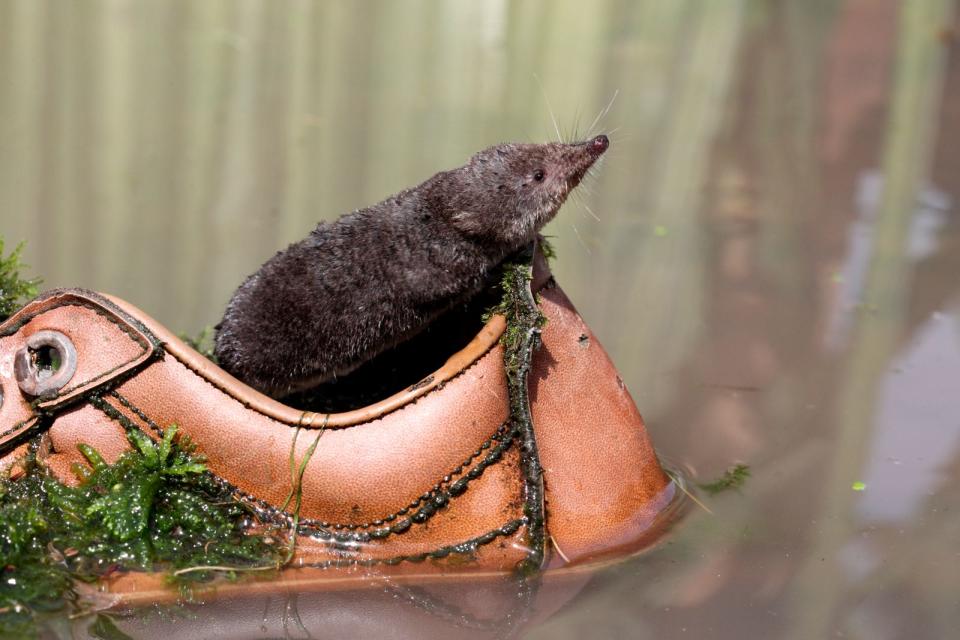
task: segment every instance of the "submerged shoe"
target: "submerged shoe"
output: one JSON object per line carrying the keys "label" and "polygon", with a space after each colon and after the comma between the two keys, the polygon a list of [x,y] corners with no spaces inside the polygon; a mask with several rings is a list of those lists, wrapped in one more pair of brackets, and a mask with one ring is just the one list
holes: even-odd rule
{"label": "submerged shoe", "polygon": [[[382,401],[348,412],[325,414],[299,410],[266,397],[230,376],[145,314],[122,300],[78,289],[56,290],[39,297],[0,326],[0,465],[9,467],[32,446],[39,460],[64,482],[74,482],[70,466],[84,461],[76,445],[89,443],[110,462],[130,447],[125,432],[136,428],[156,438],[161,429],[176,423],[206,457],[208,470],[237,497],[252,506],[265,522],[292,523],[291,509],[281,510],[292,490],[291,463],[304,462],[296,566],[403,565],[431,560],[420,569],[494,572],[580,563],[642,547],[658,534],[657,519],[673,498],[674,486],[662,471],[634,403],[602,347],[550,275],[541,256],[537,256],[532,284],[547,322],[526,383],[532,425],[510,420],[510,399],[500,340],[507,323],[495,315],[470,342],[425,379]],[[43,360],[57,361],[57,367],[44,367]]]}

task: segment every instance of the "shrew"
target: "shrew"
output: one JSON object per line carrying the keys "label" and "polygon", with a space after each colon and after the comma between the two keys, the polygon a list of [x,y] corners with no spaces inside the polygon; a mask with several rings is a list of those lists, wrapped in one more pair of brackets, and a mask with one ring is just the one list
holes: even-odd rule
{"label": "shrew", "polygon": [[540,229],[550,221],[593,164],[609,147],[608,137],[601,135],[580,143],[500,144],[475,154],[465,165],[436,175],[373,206],[346,214],[333,223],[320,223],[309,236],[274,255],[237,289],[217,329],[215,354],[222,367],[241,380],[270,396],[281,397],[307,389],[351,371],[370,359],[418,333],[440,314],[482,290],[502,260],[533,240]]}

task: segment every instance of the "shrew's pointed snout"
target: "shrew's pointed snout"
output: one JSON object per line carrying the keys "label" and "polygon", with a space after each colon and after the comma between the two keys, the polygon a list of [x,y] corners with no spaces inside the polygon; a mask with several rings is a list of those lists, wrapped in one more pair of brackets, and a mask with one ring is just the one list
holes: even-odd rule
{"label": "shrew's pointed snout", "polygon": [[606,134],[601,134],[588,141],[591,148],[595,153],[600,154],[606,151],[609,146],[609,139]]}
{"label": "shrew's pointed snout", "polygon": [[560,173],[564,178],[564,185],[568,191],[576,187],[590,168],[608,148],[610,143],[607,135],[601,134],[590,139],[570,144],[566,149],[564,167]]}

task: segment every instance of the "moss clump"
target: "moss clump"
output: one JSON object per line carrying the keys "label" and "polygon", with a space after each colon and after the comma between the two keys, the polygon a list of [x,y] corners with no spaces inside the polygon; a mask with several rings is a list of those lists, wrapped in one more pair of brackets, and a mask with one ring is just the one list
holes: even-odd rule
{"label": "moss clump", "polygon": [[500,287],[502,291],[502,297],[499,303],[488,310],[482,318],[485,323],[494,315],[502,315],[506,320],[506,328],[500,339],[504,349],[504,363],[508,376],[518,373],[524,363],[523,359],[526,354],[525,343],[528,336],[533,337],[546,323],[546,318],[541,312],[530,292],[530,284],[532,280],[532,257],[525,254],[518,257],[516,261],[506,262],[502,268]]}
{"label": "moss clump", "polygon": [[551,239],[545,236],[538,236],[537,243],[538,246],[547,263],[550,264],[556,257],[556,252]]}
{"label": "moss clump", "polygon": [[136,429],[127,433],[132,449],[109,465],[95,449],[81,444],[80,450],[89,465],[75,469],[81,482],[75,487],[64,485],[32,457],[22,463],[27,470],[21,478],[0,480],[0,637],[30,636],[45,613],[78,609],[75,580],[92,581],[120,570],[170,570],[199,566],[220,568],[186,573],[180,580],[205,581],[223,573],[232,578],[245,569],[279,566],[284,556],[283,547],[267,535],[249,533],[250,513],[215,483],[187,438],[177,438],[177,426],[170,426],[158,443]]}
{"label": "moss clump", "polygon": [[698,487],[711,496],[730,490],[739,490],[745,483],[751,474],[748,466],[744,464],[736,464],[725,471],[723,475],[715,481],[708,483],[698,484]]}
{"label": "moss clump", "polygon": [[213,326],[208,325],[201,330],[196,336],[190,336],[182,333],[179,337],[189,346],[212,362],[217,363],[214,351],[215,349],[215,330]]}
{"label": "moss clump", "polygon": [[27,266],[22,263],[21,254],[23,247],[23,243],[19,244],[10,254],[4,257],[4,239],[0,235],[0,323],[10,316],[27,300],[37,295],[40,281],[36,279],[25,279],[20,272]]}

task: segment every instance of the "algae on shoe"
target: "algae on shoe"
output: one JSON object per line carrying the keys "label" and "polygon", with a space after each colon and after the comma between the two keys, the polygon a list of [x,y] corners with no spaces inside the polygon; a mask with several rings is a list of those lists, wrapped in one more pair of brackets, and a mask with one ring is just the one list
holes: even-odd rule
{"label": "algae on shoe", "polygon": [[21,477],[0,481],[0,637],[26,635],[45,614],[82,611],[74,581],[91,582],[121,570],[168,571],[190,567],[206,567],[175,578],[181,585],[207,581],[220,574],[232,579],[249,568],[278,568],[284,556],[282,544],[269,535],[248,532],[254,516],[215,482],[187,437],[177,438],[177,426],[169,427],[158,442],[136,429],[126,433],[131,449],[109,465],[93,447],[79,445],[88,466],[75,468],[80,482],[75,488],[60,482],[32,453],[17,465],[26,470]]}
{"label": "algae on shoe", "polygon": [[22,263],[21,254],[24,244],[19,243],[10,254],[4,257],[4,239],[0,235],[0,322],[4,321],[22,306],[25,302],[38,294],[39,279],[28,279],[22,276],[20,272],[27,266]]}

